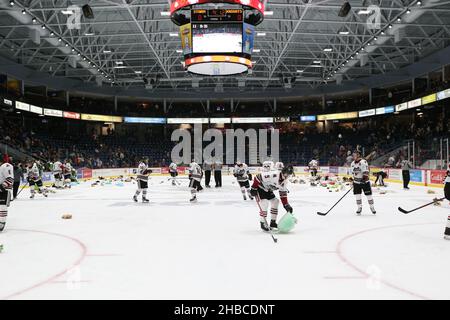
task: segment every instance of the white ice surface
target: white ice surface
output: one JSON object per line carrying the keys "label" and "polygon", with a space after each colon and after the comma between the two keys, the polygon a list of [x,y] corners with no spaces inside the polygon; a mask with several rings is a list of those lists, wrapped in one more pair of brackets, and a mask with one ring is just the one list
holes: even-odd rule
{"label": "white ice surface", "polygon": [[[199,203],[190,205],[186,179],[181,186],[172,187],[165,178],[153,177],[149,187],[150,204],[134,203],[131,198],[135,190],[135,184],[126,183],[124,187],[114,185],[91,187],[90,182],[52,194],[46,199],[38,195],[35,200],[28,199],[29,191],[25,190],[18,201],[12,203],[6,229],[0,236],[4,249],[0,256],[0,299],[351,299],[449,299],[450,241],[443,240],[443,233],[450,208],[447,202],[440,207],[431,206],[409,215],[400,214],[396,207],[413,208],[442,195],[442,189],[436,189],[437,195],[426,194],[429,188],[412,186],[410,191],[403,191],[398,184],[390,184],[387,195],[374,194],[377,216],[370,214],[365,198],[363,216],[355,216],[355,201],[352,193],[327,217],[317,216],[316,211],[326,211],[343,193],[329,193],[326,189],[300,185],[291,185],[289,199],[300,222],[294,232],[286,235],[278,235],[278,244],[273,243],[269,234],[260,232],[258,212],[255,202],[242,200],[239,188],[230,177],[224,177],[224,189],[207,189],[198,195]],[[60,219],[64,213],[73,214],[73,220]]]}

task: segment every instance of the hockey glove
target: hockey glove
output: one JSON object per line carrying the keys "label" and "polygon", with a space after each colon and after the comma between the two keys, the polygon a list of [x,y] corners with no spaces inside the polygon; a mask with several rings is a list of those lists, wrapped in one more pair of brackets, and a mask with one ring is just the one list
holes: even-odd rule
{"label": "hockey glove", "polygon": [[252,188],[250,192],[250,193],[252,197],[256,197],[257,195],[257,189]]}
{"label": "hockey glove", "polygon": [[293,213],[293,209],[289,204],[285,204],[287,205],[284,205],[284,207],[287,212],[292,214]]}

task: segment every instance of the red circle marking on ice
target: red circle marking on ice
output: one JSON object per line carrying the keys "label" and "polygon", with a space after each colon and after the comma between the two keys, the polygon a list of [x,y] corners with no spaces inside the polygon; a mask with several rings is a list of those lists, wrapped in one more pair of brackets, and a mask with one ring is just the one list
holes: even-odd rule
{"label": "red circle marking on ice", "polygon": [[54,236],[66,239],[71,241],[77,244],[81,250],[81,254],[80,255],[75,262],[74,262],[68,267],[47,279],[37,283],[31,286],[3,297],[0,300],[7,300],[18,296],[37,288],[45,285],[54,281],[69,271],[73,268],[81,264],[87,254],[87,247],[84,243],[77,239],[72,237],[61,234],[50,232],[36,230],[14,229],[9,229],[9,231],[26,232],[38,233],[43,234]]}
{"label": "red circle marking on ice", "polygon": [[[339,241],[336,247],[336,253],[340,259],[350,267],[362,275],[366,278],[370,278],[370,275],[357,266],[347,258],[344,255],[342,251],[342,247],[345,242],[353,238],[362,234],[376,231],[394,228],[399,228],[415,226],[430,225],[435,225],[438,223],[423,223],[421,224],[414,224],[396,225],[390,226],[380,227],[359,231],[346,236]],[[391,288],[420,299],[425,300],[432,300],[429,298],[413,292],[407,289],[403,288],[384,280],[380,280],[380,284],[381,283]]]}

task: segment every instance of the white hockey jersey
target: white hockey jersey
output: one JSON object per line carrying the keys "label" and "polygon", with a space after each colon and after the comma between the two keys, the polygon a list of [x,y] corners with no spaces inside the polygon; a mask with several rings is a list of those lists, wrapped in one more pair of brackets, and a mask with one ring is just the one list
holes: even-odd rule
{"label": "white hockey jersey", "polygon": [[256,176],[253,186],[259,187],[265,191],[274,191],[278,190],[281,192],[288,192],[287,186],[288,180],[282,176],[281,172],[277,171],[268,171],[270,172],[261,173]]}
{"label": "white hockey jersey", "polygon": [[248,180],[249,180],[249,171],[248,166],[244,163],[240,166],[236,165],[234,168],[233,172],[238,182],[244,182]]}
{"label": "white hockey jersey", "polygon": [[177,172],[177,166],[176,164],[172,162],[169,166],[169,172]]}
{"label": "white hockey jersey", "polygon": [[62,173],[62,163],[59,161],[57,161],[53,163],[53,167],[52,169],[54,174],[58,174]]}
{"label": "white hockey jersey", "polygon": [[350,171],[353,177],[354,182],[358,184],[366,183],[363,181],[363,177],[369,175],[369,166],[368,162],[364,159],[359,160],[361,161],[353,161],[350,168]]}
{"label": "white hockey jersey", "polygon": [[447,174],[445,178],[444,181],[445,185],[446,183],[450,183],[450,170],[449,171],[448,169]]}
{"label": "white hockey jersey", "polygon": [[200,165],[195,162],[190,163],[189,172],[191,178],[197,181],[201,181],[201,180],[203,176],[203,171]]}
{"label": "white hockey jersey", "polygon": [[12,189],[14,181],[14,169],[12,165],[8,163],[5,163],[0,166],[0,184],[5,190],[9,190]]}
{"label": "white hockey jersey", "polygon": [[34,163],[32,167],[28,170],[28,178],[34,181],[37,181],[41,179],[40,171],[38,166],[37,163]]}
{"label": "white hockey jersey", "polygon": [[148,178],[149,170],[147,163],[141,162],[138,167],[137,172],[137,179],[143,181],[148,181],[149,177]]}
{"label": "white hockey jersey", "polygon": [[62,170],[64,175],[67,175],[71,174],[72,170],[72,167],[70,163],[68,162],[63,165],[63,170]]}
{"label": "white hockey jersey", "polygon": [[313,169],[318,169],[319,164],[318,161],[313,159],[313,160],[310,161],[308,165],[308,166],[310,170]]}

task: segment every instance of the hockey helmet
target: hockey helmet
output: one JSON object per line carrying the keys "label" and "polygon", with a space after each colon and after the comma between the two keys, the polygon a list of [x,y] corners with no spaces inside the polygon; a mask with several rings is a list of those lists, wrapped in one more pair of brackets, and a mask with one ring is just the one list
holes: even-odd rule
{"label": "hockey helmet", "polygon": [[263,166],[262,166],[264,171],[271,171],[273,169],[274,165],[273,161],[265,161],[263,162]]}
{"label": "hockey helmet", "polygon": [[294,174],[294,170],[292,166],[290,165],[285,167],[281,170],[281,172],[282,174],[286,176],[292,176]]}
{"label": "hockey helmet", "polygon": [[277,162],[275,165],[275,169],[281,171],[284,167],[284,163],[282,162]]}

